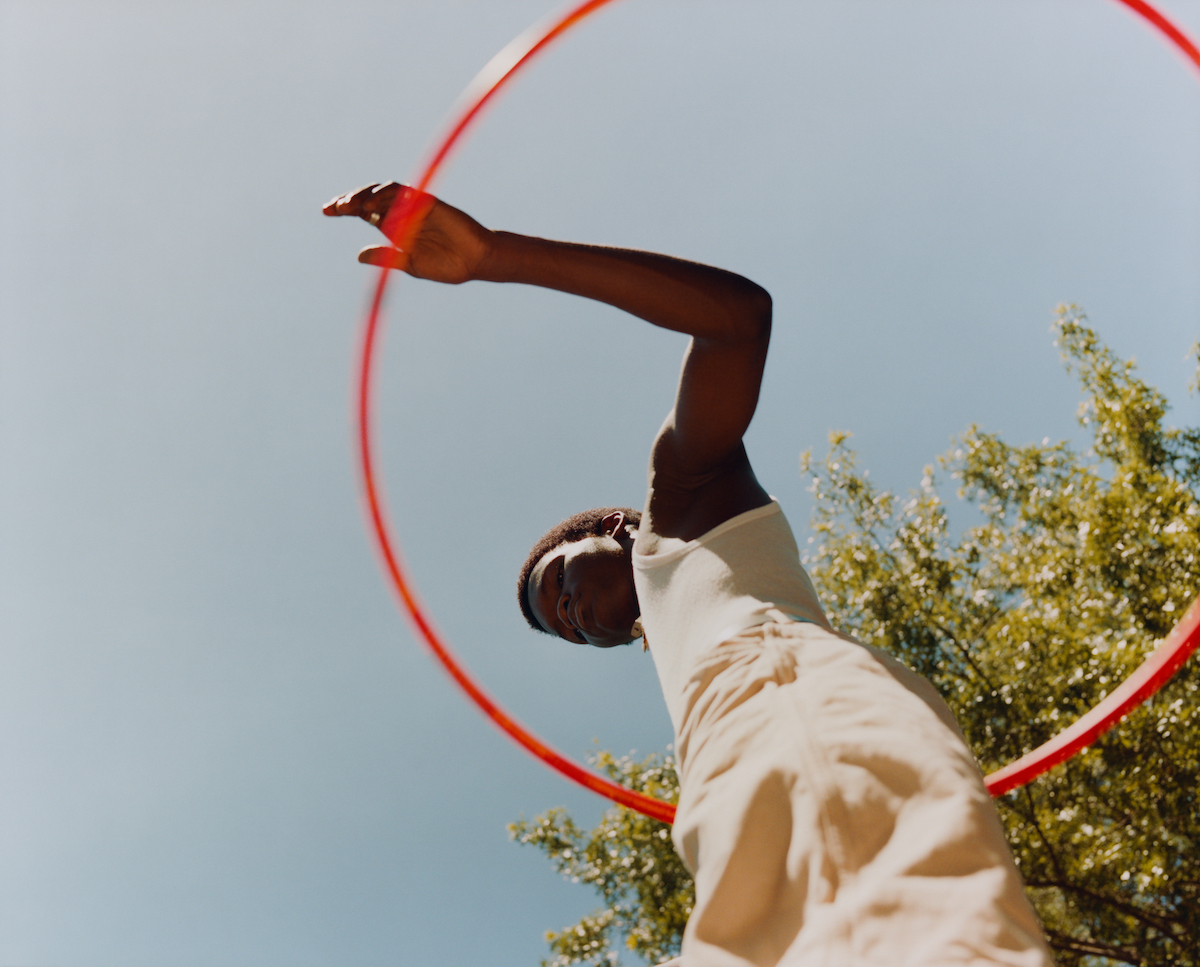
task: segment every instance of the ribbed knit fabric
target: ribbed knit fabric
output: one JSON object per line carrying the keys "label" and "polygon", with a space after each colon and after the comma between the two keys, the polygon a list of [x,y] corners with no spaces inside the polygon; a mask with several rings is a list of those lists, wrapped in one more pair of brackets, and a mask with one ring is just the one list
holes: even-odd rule
{"label": "ribbed knit fabric", "polygon": [[661,539],[655,555],[633,552],[633,566],[643,629],[654,659],[672,722],[677,733],[683,716],[682,695],[691,666],[717,643],[765,621],[771,609],[828,627],[828,623],[807,573],[803,570],[793,533],[777,501],[738,515],[691,542]]}

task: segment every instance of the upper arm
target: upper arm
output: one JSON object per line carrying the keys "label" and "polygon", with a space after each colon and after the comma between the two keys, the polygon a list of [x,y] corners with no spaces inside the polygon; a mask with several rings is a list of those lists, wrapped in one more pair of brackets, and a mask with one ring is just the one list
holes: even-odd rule
{"label": "upper arm", "polygon": [[755,286],[743,309],[744,317],[734,329],[734,337],[721,339],[693,337],[685,354],[674,407],[657,438],[651,468],[661,486],[664,477],[686,490],[688,480],[703,481],[745,455],[740,443],[757,407],[771,331],[771,303],[769,294]]}

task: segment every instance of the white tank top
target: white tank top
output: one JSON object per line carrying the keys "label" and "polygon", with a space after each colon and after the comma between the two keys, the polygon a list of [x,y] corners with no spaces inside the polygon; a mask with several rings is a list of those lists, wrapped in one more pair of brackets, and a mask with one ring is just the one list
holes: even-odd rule
{"label": "white tank top", "polygon": [[663,539],[654,555],[638,554],[635,544],[632,560],[643,629],[656,666],[672,722],[678,735],[684,713],[684,691],[696,660],[723,641],[773,619],[766,612],[775,609],[797,619],[830,628],[809,577],[801,565],[795,538],[778,502],[772,499],[771,503],[735,516],[692,541]]}

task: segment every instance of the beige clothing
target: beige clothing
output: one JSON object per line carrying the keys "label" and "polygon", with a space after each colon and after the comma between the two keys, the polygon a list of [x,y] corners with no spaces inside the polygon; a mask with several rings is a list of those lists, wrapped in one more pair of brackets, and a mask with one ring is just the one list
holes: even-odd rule
{"label": "beige clothing", "polygon": [[[980,773],[947,707],[929,683],[890,657],[829,629],[826,622],[797,622],[775,609],[765,622],[694,654],[684,675],[661,659],[654,614],[647,635],[657,665],[676,677],[662,684],[681,715],[675,731],[682,792],[672,838],[695,877],[697,901],[685,933],[679,967],[939,967],[943,965],[1001,965],[1047,967],[1051,962]],[[634,558],[639,593],[655,576],[654,558]],[[746,528],[725,528],[727,541],[740,529],[751,538],[775,513],[750,517]],[[703,551],[710,534],[683,547]],[[691,611],[708,606],[693,598]]]}
{"label": "beige clothing", "polygon": [[693,665],[701,656],[722,641],[766,620],[770,611],[782,611],[792,617],[829,626],[808,575],[801,566],[798,548],[780,505],[775,501],[731,518],[695,540],[661,539],[653,556],[639,553],[636,546],[632,559],[645,638],[650,647],[674,729],[678,734],[684,713],[684,690]]}

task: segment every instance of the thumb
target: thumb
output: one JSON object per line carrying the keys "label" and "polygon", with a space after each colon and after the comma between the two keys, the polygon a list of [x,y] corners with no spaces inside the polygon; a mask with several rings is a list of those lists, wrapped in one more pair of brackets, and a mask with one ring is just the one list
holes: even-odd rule
{"label": "thumb", "polygon": [[359,253],[357,258],[360,263],[378,266],[384,268],[405,270],[408,263],[408,255],[392,246],[366,246]]}

